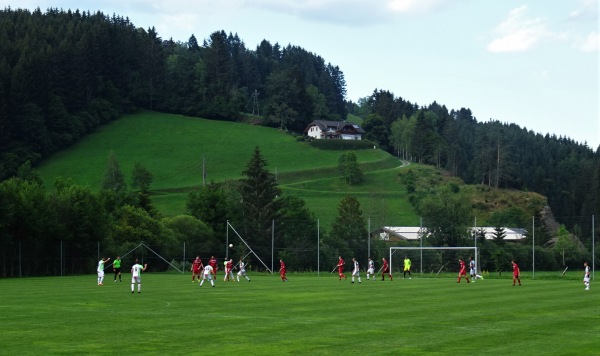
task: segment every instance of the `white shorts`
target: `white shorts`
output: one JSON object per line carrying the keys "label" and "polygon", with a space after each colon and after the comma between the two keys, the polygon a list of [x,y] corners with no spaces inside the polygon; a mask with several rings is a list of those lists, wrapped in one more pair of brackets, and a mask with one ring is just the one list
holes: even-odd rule
{"label": "white shorts", "polygon": [[136,283],[140,284],[141,282],[141,277],[139,276],[132,276],[132,280],[131,282],[132,284]]}
{"label": "white shorts", "polygon": [[583,282],[585,283],[589,283],[590,279],[589,277],[584,277]]}
{"label": "white shorts", "polygon": [[367,270],[367,274],[371,274],[374,275],[374,268],[370,268]]}
{"label": "white shorts", "polygon": [[475,269],[470,269],[470,275],[476,275],[476,273]]}
{"label": "white shorts", "polygon": [[212,274],[206,274],[206,272],[203,276],[204,279],[212,280]]}
{"label": "white shorts", "polygon": [[238,272],[238,276],[246,276],[246,274],[245,270],[241,270]]}
{"label": "white shorts", "polygon": [[102,270],[98,270],[97,273],[99,278],[105,277],[104,276],[104,271]]}
{"label": "white shorts", "polygon": [[359,276],[359,270],[353,270],[352,275],[353,276]]}

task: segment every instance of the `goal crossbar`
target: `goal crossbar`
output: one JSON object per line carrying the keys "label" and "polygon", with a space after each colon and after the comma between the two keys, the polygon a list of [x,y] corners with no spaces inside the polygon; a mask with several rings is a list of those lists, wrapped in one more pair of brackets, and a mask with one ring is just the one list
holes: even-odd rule
{"label": "goal crossbar", "polygon": [[420,272],[422,275],[423,269],[422,263],[423,259],[422,252],[424,250],[470,250],[474,251],[474,257],[476,269],[479,269],[478,256],[478,247],[473,246],[467,247],[428,247],[422,246],[424,247],[389,247],[390,251],[389,253],[389,257],[390,273],[392,273],[393,265],[392,263],[393,259],[393,254],[398,250],[412,250],[410,251],[421,250],[421,256],[420,260],[421,260]]}

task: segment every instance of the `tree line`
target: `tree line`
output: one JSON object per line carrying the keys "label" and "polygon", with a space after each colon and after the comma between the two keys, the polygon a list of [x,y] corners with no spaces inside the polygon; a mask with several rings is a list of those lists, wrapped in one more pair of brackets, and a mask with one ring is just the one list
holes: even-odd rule
{"label": "tree line", "polygon": [[[143,243],[160,255],[177,264],[181,262],[181,247],[184,243],[190,257],[198,255],[224,257],[223,240],[230,223],[246,242],[244,243],[231,233],[230,242],[236,242],[230,253],[236,259],[245,256],[249,251],[245,243],[256,253],[246,260],[254,261],[253,268],[262,268],[256,259],[268,260],[274,247],[277,260],[283,258],[292,271],[315,271],[320,260],[326,265],[335,263],[338,255],[354,256],[363,260],[367,259],[366,243],[368,234],[358,199],[348,196],[340,201],[339,214],[330,231],[319,231],[318,221],[301,198],[290,195],[282,195],[273,173],[269,172],[266,162],[257,146],[239,181],[211,182],[188,194],[185,214],[169,217],[163,216],[153,207],[149,191],[152,183],[152,174],[140,163],[135,164],[129,176],[121,170],[114,152],[109,155],[100,190],[76,185],[65,179],[56,180],[53,191],[46,191],[43,183],[29,164],[22,165],[16,177],[0,181],[0,277],[91,273],[95,269],[98,246],[102,246],[101,256],[120,256]],[[165,271],[170,266],[164,264],[150,268],[156,271]]]}
{"label": "tree line", "polygon": [[297,46],[273,44],[264,39],[254,50],[247,48],[238,35],[217,30],[199,44],[193,33],[186,43],[162,39],[154,28],[145,29],[136,27],[126,18],[116,15],[110,16],[97,12],[49,9],[45,12],[7,9],[0,11],[0,180],[14,176],[21,165],[28,161],[34,163],[73,143],[99,126],[139,108],[224,120],[245,120],[300,133],[313,119],[344,120],[348,112],[345,103],[346,85],[343,73],[339,67],[326,62],[323,58]]}
{"label": "tree line", "polygon": [[[594,151],[584,143],[579,143],[566,137],[540,134],[514,124],[502,123],[498,121],[479,122],[468,108],[450,110],[436,102],[426,106],[420,106],[384,90],[375,90],[370,96],[360,99],[358,103],[348,103],[349,112],[364,117],[363,128],[366,132],[366,138],[375,142],[383,149],[403,159],[431,165],[445,170],[469,184],[480,184],[495,188],[514,189],[537,192],[547,197],[548,203],[558,221],[563,222],[570,231],[578,231],[580,235],[591,236],[590,220],[592,215],[598,216],[600,209],[600,146]],[[570,118],[564,117],[566,123]]]}

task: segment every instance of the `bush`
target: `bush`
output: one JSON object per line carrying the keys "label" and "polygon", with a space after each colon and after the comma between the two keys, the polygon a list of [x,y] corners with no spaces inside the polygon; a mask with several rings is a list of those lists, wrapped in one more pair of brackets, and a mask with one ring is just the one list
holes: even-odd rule
{"label": "bush", "polygon": [[310,142],[311,146],[319,149],[328,150],[352,150],[371,149],[376,146],[372,141],[366,140],[353,140],[331,139],[315,139]]}

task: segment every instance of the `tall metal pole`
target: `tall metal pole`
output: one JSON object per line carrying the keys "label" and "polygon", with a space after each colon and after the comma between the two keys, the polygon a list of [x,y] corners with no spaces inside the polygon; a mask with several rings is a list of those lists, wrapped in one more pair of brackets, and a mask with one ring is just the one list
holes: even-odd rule
{"label": "tall metal pole", "polygon": [[274,265],[274,218],[272,221],[272,252],[271,267],[271,271],[273,271]]}
{"label": "tall metal pole", "polygon": [[535,216],[533,216],[532,219],[532,232],[533,230],[532,237],[532,279],[536,278],[535,277]]}
{"label": "tall metal pole", "polygon": [[477,229],[477,217],[474,217],[474,230],[473,228],[474,238],[475,256],[474,255],[475,260],[476,272],[479,267],[477,252],[477,236],[478,238]]}
{"label": "tall metal pole", "polygon": [[228,251],[229,241],[228,243],[229,237],[228,235],[229,231],[229,227],[228,229],[229,223],[227,219],[226,232],[226,260],[228,257]]}
{"label": "tall metal pole", "polygon": [[370,258],[371,254],[370,251],[371,247],[370,240],[371,224],[371,220],[369,216],[368,221],[368,237],[367,235],[368,241],[368,255]]}
{"label": "tall metal pole", "polygon": [[420,273],[422,276],[423,272],[423,248],[422,250],[423,245],[423,241],[422,224],[422,217],[420,217],[420,240],[419,238],[420,242]]}
{"label": "tall metal pole", "polygon": [[203,187],[205,186],[206,174],[206,161],[204,156],[203,155],[202,168],[202,183]]}
{"label": "tall metal pole", "polygon": [[318,276],[320,276],[320,221],[321,220],[317,219],[317,266]]}

